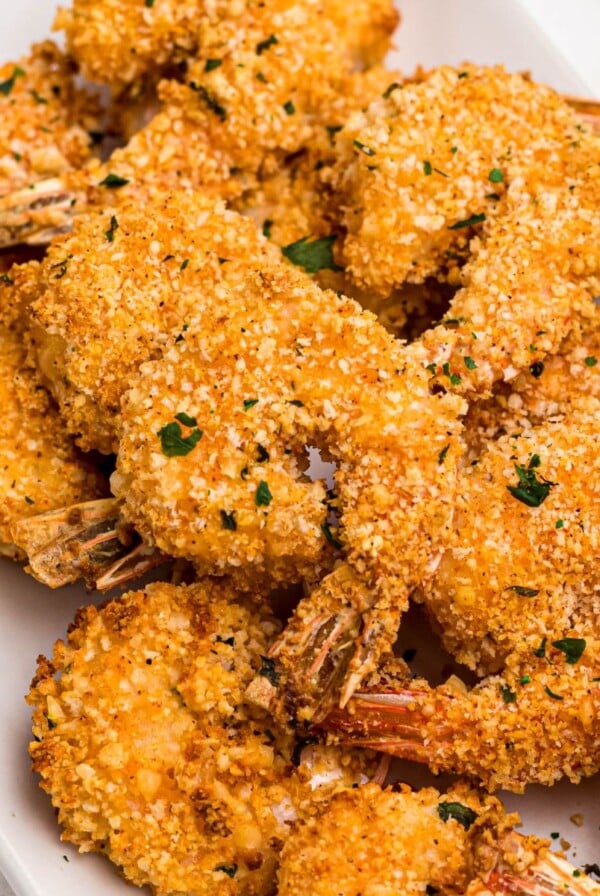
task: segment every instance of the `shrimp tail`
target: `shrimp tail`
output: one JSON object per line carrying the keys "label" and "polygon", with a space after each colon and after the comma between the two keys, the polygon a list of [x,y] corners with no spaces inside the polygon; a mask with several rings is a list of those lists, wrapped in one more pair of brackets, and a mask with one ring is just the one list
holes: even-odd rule
{"label": "shrimp tail", "polygon": [[12,526],[13,541],[26,552],[29,563],[27,571],[44,584],[55,589],[83,578],[88,588],[104,591],[127,582],[165,561],[164,555],[152,548],[140,543],[135,534],[122,525],[119,500],[108,498],[79,504],[20,520]]}
{"label": "shrimp tail", "polygon": [[550,851],[546,851],[540,859],[520,874],[516,874],[500,870],[493,871],[486,877],[485,882],[469,889],[469,896],[476,896],[477,892],[483,893],[516,894],[523,896],[600,896],[600,885],[565,860]]}
{"label": "shrimp tail", "polygon": [[70,191],[62,179],[55,177],[38,181],[26,187],[7,194],[0,198],[0,245],[5,248],[18,245],[26,245],[39,246],[48,244],[54,237],[71,229],[71,224],[78,195]]}

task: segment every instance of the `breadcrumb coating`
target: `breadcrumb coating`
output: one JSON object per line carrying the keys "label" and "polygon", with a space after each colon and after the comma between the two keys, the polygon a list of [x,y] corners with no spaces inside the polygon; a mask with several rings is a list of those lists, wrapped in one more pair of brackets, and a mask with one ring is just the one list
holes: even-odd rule
{"label": "breadcrumb coating", "polygon": [[[137,0],[74,0],[72,8],[59,10],[54,28],[65,30],[68,50],[80,64],[85,75],[92,80],[119,88],[147,75],[151,75],[168,64],[176,65],[210,44],[210,31],[224,21],[231,21],[238,32],[252,24],[261,14],[261,5],[243,0],[164,0],[142,4]],[[390,37],[398,23],[398,15],[391,0],[367,0],[348,17],[346,5],[338,0],[327,0],[319,4],[327,21],[337,29],[340,44],[347,45],[348,63],[360,67],[380,61],[389,48]],[[270,4],[267,13],[272,18],[284,13],[291,7],[300,10],[311,5],[318,8],[314,0],[302,4],[279,0]]]}
{"label": "breadcrumb coating", "polygon": [[65,430],[64,425],[35,371],[29,368],[26,362],[27,351],[24,342],[24,324],[10,298],[11,285],[1,285],[0,290],[0,404],[2,411],[0,418],[0,554],[21,560],[24,554],[13,544],[10,525],[18,520],[69,504],[101,497],[107,492],[107,483],[93,465],[79,455]]}
{"label": "breadcrumb coating", "polygon": [[[307,481],[298,464],[310,444],[337,461],[335,506],[341,513],[339,537],[350,565],[389,607],[401,604],[407,587],[424,576],[438,539],[453,511],[456,458],[461,452],[459,415],[464,405],[453,396],[429,394],[428,377],[420,362],[353,301],[322,290],[292,268],[279,265],[248,274],[219,303],[206,302],[182,338],[157,361],[145,364],[122,404],[119,457],[112,483],[114,494],[123,500],[123,514],[147,542],[174,556],[185,556],[206,571],[222,573],[236,567],[290,576],[314,561],[333,536],[324,530],[328,512],[324,483]],[[184,429],[186,439],[197,429],[202,435],[189,450],[169,457],[159,432],[183,414],[196,421]]]}
{"label": "breadcrumb coating", "polygon": [[135,201],[85,214],[76,220],[73,234],[54,241],[39,269],[38,297],[31,308],[36,358],[41,372],[60,405],[66,426],[81,447],[111,453],[118,445],[116,429],[121,397],[143,360],[159,356],[165,347],[180,335],[206,299],[218,305],[225,281],[224,270],[231,278],[276,259],[279,253],[259,235],[250,221],[197,194],[163,194],[141,207]]}
{"label": "breadcrumb coating", "polygon": [[40,179],[59,176],[75,168],[79,168],[90,158],[91,140],[88,131],[97,126],[98,106],[91,94],[76,85],[73,64],[50,40],[33,46],[29,55],[15,62],[8,62],[0,65],[0,197]]}
{"label": "breadcrumb coating", "polygon": [[269,718],[245,707],[241,699],[246,683],[259,668],[277,624],[267,610],[235,602],[236,593],[225,581],[205,581],[188,587],[157,583],[101,606],[80,609],[66,641],[57,641],[51,661],[41,657],[27,702],[34,706],[33,741],[30,746],[33,765],[58,812],[63,837],[85,851],[100,851],[118,865],[127,879],[138,886],[149,885],[155,894],[247,894],[253,896],[272,894],[278,856],[293,821],[314,810],[317,803],[341,789],[366,779],[374,765],[367,755],[317,748],[302,752],[303,743],[277,730]]}
{"label": "breadcrumb coating", "polygon": [[[599,553],[600,464],[596,441],[600,403],[595,407],[571,413],[514,435],[507,435],[489,443],[476,464],[460,472],[455,511],[451,534],[434,578],[423,588],[422,598],[440,626],[445,647],[460,661],[481,674],[498,671],[511,653],[521,650],[522,644],[562,638],[573,627],[597,636],[598,571],[594,562]],[[518,489],[522,477],[529,478],[531,485]],[[523,499],[542,502],[537,506],[528,506]]]}
{"label": "breadcrumb coating", "polygon": [[285,843],[278,872],[279,896],[306,896],[308,879],[312,896],[410,896],[435,892],[447,896],[462,896],[472,881],[489,882],[492,873],[496,879],[508,873],[527,880],[533,865],[547,853],[547,842],[514,834],[513,827],[519,816],[507,814],[498,799],[482,795],[460,784],[443,794],[432,788],[413,791],[405,785],[393,790],[383,790],[375,784],[368,784],[357,789],[336,795],[316,816],[299,825]]}

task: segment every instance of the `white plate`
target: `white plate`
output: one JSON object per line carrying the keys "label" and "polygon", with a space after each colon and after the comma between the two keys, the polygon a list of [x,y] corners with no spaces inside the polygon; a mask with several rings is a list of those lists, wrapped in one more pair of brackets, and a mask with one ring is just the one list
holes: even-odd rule
{"label": "white plate", "polygon": [[[54,640],[63,635],[78,605],[88,599],[82,589],[67,589],[57,593],[40,587],[13,565],[0,561],[0,655],[2,662],[0,681],[3,733],[0,743],[0,867],[18,896],[110,896],[134,892],[120,879],[107,861],[96,856],[80,856],[70,847],[61,843],[52,808],[29,771],[27,745],[29,738],[29,713],[23,699],[34,670],[36,655],[50,651]],[[592,95],[594,86],[589,77],[590,66],[584,66],[582,78],[516,0],[407,0],[399,4],[405,19],[398,37],[399,52],[393,55],[392,64],[409,69],[419,62],[428,65],[444,62],[457,64],[467,59],[479,63],[504,62],[510,69],[531,70],[535,76],[567,92]],[[551,789],[531,788],[524,797],[507,796],[509,807],[518,809],[529,828],[544,836],[556,831],[574,846],[571,856],[580,863],[600,861],[600,782],[597,777],[576,788],[565,783]],[[0,0],[2,27],[0,34],[0,59],[13,58],[26,51],[31,40],[46,37],[52,19],[54,0],[22,0],[18,4]],[[403,767],[401,775],[417,783],[424,779],[424,771]],[[580,0],[568,6],[582,14],[587,0]],[[583,815],[584,827],[577,827],[569,817]],[[546,10],[566,5],[548,0]],[[589,0],[597,17],[599,12],[597,0]],[[594,47],[599,28],[592,28]]]}

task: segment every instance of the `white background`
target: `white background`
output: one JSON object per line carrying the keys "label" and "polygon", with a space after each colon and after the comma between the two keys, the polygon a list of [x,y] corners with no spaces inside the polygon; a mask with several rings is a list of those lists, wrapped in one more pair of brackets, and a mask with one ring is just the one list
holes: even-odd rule
{"label": "white background", "polygon": [[[399,4],[404,13],[406,29],[399,32],[400,57],[406,67],[417,61],[427,64],[438,62],[460,63],[447,48],[459,46],[462,57],[477,62],[509,62],[511,67],[531,68],[535,76],[554,84],[559,89],[579,89],[584,95],[600,97],[600,0],[524,0],[513,4],[507,0],[405,0]],[[53,15],[54,0],[22,0],[15,2],[0,0],[0,59],[12,59],[25,52],[30,42],[47,36]],[[38,881],[36,892],[69,896],[84,892],[113,893],[113,878],[108,869],[90,857],[85,859],[95,880],[98,872],[102,878],[98,891],[95,885],[74,889],[66,882],[69,865],[65,865],[64,889]],[[530,57],[527,44],[529,29],[524,27],[523,8],[527,10],[546,35],[547,47],[536,45],[536,52]],[[0,569],[1,587],[14,589],[13,595],[18,599],[18,591],[26,587],[17,576],[23,575],[16,570],[6,577]],[[562,787],[544,800],[551,814],[553,801],[560,804]],[[0,873],[0,896],[13,896],[13,892]],[[38,857],[33,849],[30,858],[30,867],[33,873]],[[574,841],[578,835],[572,828],[569,833],[563,824],[562,829]],[[6,801],[5,784],[0,795],[0,801]],[[61,853],[71,852],[68,847],[59,847]],[[29,612],[35,612],[34,604],[29,603]],[[11,770],[4,769],[9,783]],[[7,625],[7,618],[3,616],[1,626]],[[22,770],[15,769],[15,774],[21,776]],[[487,27],[487,22],[494,22],[494,27]],[[123,892],[120,885],[114,891]],[[557,48],[562,59],[556,57]]]}

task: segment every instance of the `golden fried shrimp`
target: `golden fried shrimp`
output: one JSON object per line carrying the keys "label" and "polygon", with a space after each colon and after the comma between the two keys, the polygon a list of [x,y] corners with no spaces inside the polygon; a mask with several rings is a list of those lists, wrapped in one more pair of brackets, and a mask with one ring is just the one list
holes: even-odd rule
{"label": "golden fried shrimp", "polygon": [[51,661],[41,657],[27,702],[34,706],[31,751],[34,769],[41,775],[41,786],[51,795],[62,829],[62,838],[76,844],[82,852],[97,851],[107,855],[134,885],[150,885],[155,894],[272,894],[278,856],[293,821],[302,817],[338,790],[368,779],[376,766],[370,755],[313,747],[303,750],[303,742],[278,730],[268,717],[243,705],[244,686],[258,670],[271,671],[261,656],[278,625],[268,611],[235,599],[237,595],[225,581],[205,581],[188,587],[157,583],[102,606],[81,608],[65,642],[57,641]]}
{"label": "golden fried shrimp", "polygon": [[[106,204],[111,187],[115,200],[132,194],[141,203],[157,190],[200,189],[223,198],[233,198],[253,185],[261,166],[271,158],[280,159],[311,144],[324,111],[329,111],[356,61],[357,40],[365,33],[367,18],[359,15],[355,24],[343,8],[344,27],[340,25],[343,10],[338,0],[329,3],[284,1],[277,8],[257,2],[246,3],[242,19],[204,20],[200,29],[201,54],[188,69],[184,83],[165,81],[158,92],[165,107],[126,146],[115,151],[106,163],[92,165],[63,180],[36,184],[34,192],[21,191],[5,197],[0,222],[7,243],[39,241],[57,219],[57,206],[61,211],[61,227],[69,228],[73,215],[91,203]],[[364,7],[381,13],[381,27],[374,22],[377,44],[395,23],[396,12],[390,0],[373,0]]]}
{"label": "golden fried shrimp", "polygon": [[440,628],[445,647],[461,662],[481,675],[500,670],[511,653],[521,650],[524,644],[538,645],[544,636],[550,641],[564,637],[574,628],[596,638],[600,635],[597,617],[597,593],[600,515],[600,462],[597,449],[599,401],[594,404],[513,435],[506,435],[488,444],[476,464],[460,471],[456,500],[456,508],[445,550],[435,574],[423,587],[421,597]]}
{"label": "golden fried shrimp", "polygon": [[[6,197],[43,179],[62,177],[72,170],[80,167],[90,159],[92,141],[88,132],[97,126],[99,109],[96,100],[86,91],[76,86],[73,66],[67,58],[50,40],[33,46],[30,55],[14,63],[5,63],[0,68],[0,195],[0,216],[7,208]],[[0,224],[0,243],[5,244],[9,236]],[[55,220],[62,218],[62,209],[54,211]]]}
{"label": "golden fried shrimp", "polygon": [[162,195],[140,208],[134,200],[115,208],[93,211],[76,219],[74,233],[54,241],[38,270],[37,298],[31,308],[36,359],[40,372],[57,400],[67,428],[83,448],[110,453],[118,448],[117,423],[121,397],[142,362],[158,355],[171,340],[179,338],[202,302],[219,303],[219,290],[223,288],[225,269],[228,277],[278,258],[279,252],[257,233],[252,223],[217,203],[182,192]]}
{"label": "golden fried shrimp", "polygon": [[414,793],[407,787],[383,790],[375,784],[367,784],[357,789],[337,794],[314,815],[301,821],[284,844],[278,871],[279,896],[306,896],[308,879],[312,896],[416,896],[434,892],[446,896],[473,896],[477,893],[526,893],[538,896],[600,893],[600,886],[550,851],[548,842],[532,836],[524,837],[513,830],[519,820],[516,814],[508,815],[498,799],[483,795],[460,784],[443,794],[430,787]]}
{"label": "golden fried shrimp", "polygon": [[502,68],[481,68],[466,64],[460,71],[446,66],[434,70],[418,83],[392,82],[384,95],[363,113],[355,114],[337,137],[338,163],[334,179],[348,232],[344,247],[344,259],[358,282],[385,295],[407,279],[418,282],[453,264],[452,254],[464,248],[479,221],[502,214],[507,187],[526,170],[551,164],[558,149],[569,154],[569,143],[580,139],[577,116],[552,89],[532,83],[520,75],[509,74]]}
{"label": "golden fried shrimp", "polygon": [[481,781],[488,790],[502,788],[521,793],[529,782],[551,785],[564,776],[576,783],[600,770],[600,641],[594,632],[573,630],[551,644],[545,636],[538,644],[530,643],[510,656],[501,675],[489,676],[469,691],[457,678],[433,689],[423,680],[407,678],[406,668],[392,663],[352,697],[346,709],[335,709],[324,723],[335,742],[365,746],[407,759],[428,764],[433,771],[457,773]]}
{"label": "golden fried shrimp", "polygon": [[506,434],[516,435],[551,418],[570,413],[573,408],[593,406],[600,401],[600,315],[597,309],[593,317],[579,330],[566,338],[556,354],[546,356],[544,361],[536,361],[509,383],[499,383],[490,398],[472,403],[465,419],[465,438],[467,442],[469,459],[476,460],[489,441]]}
{"label": "golden fried shrimp", "polygon": [[16,520],[69,504],[98,498],[107,493],[107,483],[93,465],[78,454],[66,432],[63,423],[36,373],[27,366],[22,319],[9,298],[10,286],[0,286],[0,404],[2,411],[0,424],[0,554],[22,561],[24,554],[14,543],[10,527]]}
{"label": "golden fried shrimp", "polygon": [[[119,88],[169,65],[173,66],[202,51],[211,38],[210,30],[217,30],[221,21],[233,21],[237,30],[244,29],[247,18],[253,19],[257,13],[257,5],[246,1],[241,3],[222,0],[211,2],[204,0],[170,0],[142,5],[134,0],[92,2],[88,0],[74,0],[72,8],[59,10],[54,28],[65,30],[68,50],[80,64],[85,75],[92,80]],[[341,42],[348,44],[349,61],[358,66],[380,61],[389,48],[389,42],[398,20],[393,4],[385,0],[368,0],[349,18],[346,6],[338,0],[327,0],[323,5],[326,17],[337,27]],[[285,14],[291,3],[279,0],[270,4],[269,16]]]}

